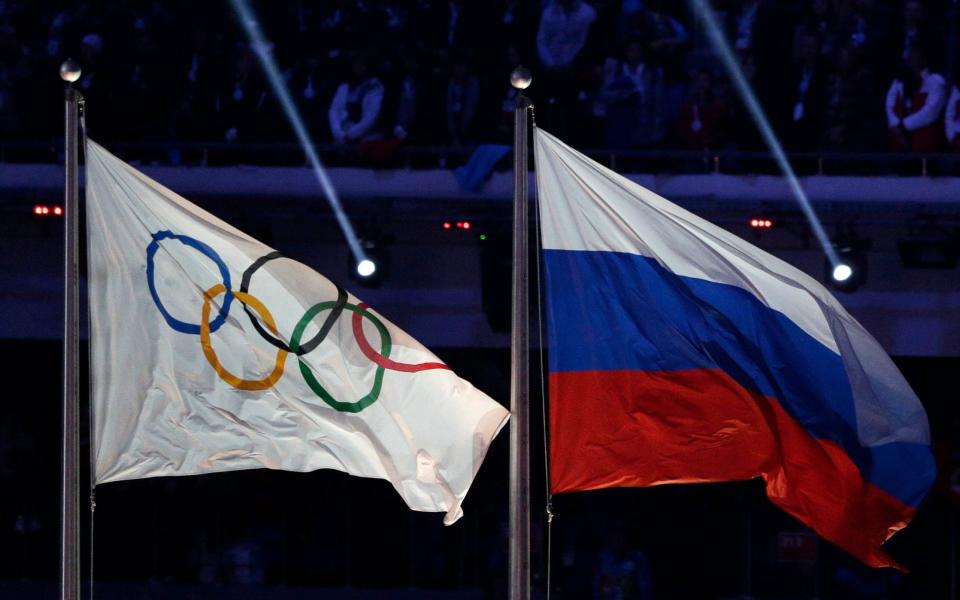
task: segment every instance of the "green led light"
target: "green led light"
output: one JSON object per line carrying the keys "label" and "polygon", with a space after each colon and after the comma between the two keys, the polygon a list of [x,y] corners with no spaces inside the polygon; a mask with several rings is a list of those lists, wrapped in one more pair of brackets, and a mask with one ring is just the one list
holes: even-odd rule
{"label": "green led light", "polygon": [[479,238],[481,241],[488,239],[487,238],[486,234],[481,234],[480,233]]}

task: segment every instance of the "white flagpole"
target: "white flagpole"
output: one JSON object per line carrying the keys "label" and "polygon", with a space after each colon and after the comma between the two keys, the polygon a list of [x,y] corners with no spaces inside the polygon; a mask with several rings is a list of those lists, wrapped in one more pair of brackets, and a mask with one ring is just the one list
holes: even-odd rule
{"label": "white flagpole", "polygon": [[509,600],[530,600],[530,506],[529,461],[528,289],[528,172],[527,168],[528,112],[530,101],[521,93],[532,81],[529,71],[519,66],[511,73],[511,83],[517,90],[514,118],[514,196],[511,364],[510,494],[510,511]]}
{"label": "white flagpole", "polygon": [[70,58],[60,66],[60,76],[66,82],[65,97],[65,190],[64,194],[65,240],[65,276],[64,280],[65,302],[63,353],[64,358],[63,411],[61,490],[60,600],[80,600],[79,509],[79,331],[78,208],[78,109],[80,94],[72,85],[81,75],[80,66]]}

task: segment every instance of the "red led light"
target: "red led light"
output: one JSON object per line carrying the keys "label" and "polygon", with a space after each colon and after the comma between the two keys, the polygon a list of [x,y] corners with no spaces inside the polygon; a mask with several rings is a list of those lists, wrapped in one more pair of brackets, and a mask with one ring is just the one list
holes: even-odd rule
{"label": "red led light", "polygon": [[43,207],[39,205],[35,205],[33,211],[35,215],[42,215],[43,213]]}
{"label": "red led light", "polygon": [[42,214],[45,215],[49,214],[50,210],[49,207],[45,206],[43,206],[42,209]]}
{"label": "red led light", "polygon": [[751,219],[750,222],[750,226],[753,227],[759,227],[759,220],[757,219]]}
{"label": "red led light", "polygon": [[463,228],[463,222],[456,222],[456,227],[459,228]]}
{"label": "red led light", "polygon": [[53,210],[54,214],[59,216],[63,214],[63,211],[61,207],[59,206],[55,206]]}
{"label": "red led light", "polygon": [[468,221],[464,222],[463,223],[463,229],[467,230],[471,228],[471,223]]}
{"label": "red led light", "polygon": [[449,222],[444,222],[443,224],[443,228],[446,229],[450,229],[451,227],[451,223]]}

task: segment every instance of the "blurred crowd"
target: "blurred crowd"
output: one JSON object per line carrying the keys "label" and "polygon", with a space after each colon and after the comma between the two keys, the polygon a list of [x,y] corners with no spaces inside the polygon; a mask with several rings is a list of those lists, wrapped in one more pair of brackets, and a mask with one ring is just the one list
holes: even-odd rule
{"label": "blurred crowd", "polygon": [[[272,53],[313,137],[320,143],[365,145],[376,158],[403,144],[465,147],[510,139],[514,94],[507,76],[518,63],[533,71],[537,122],[580,147],[622,149],[761,150],[761,140],[687,3],[656,0],[301,0],[281,3],[253,3]],[[99,139],[166,143],[175,141],[238,142],[292,141],[290,130],[229,3],[146,0],[35,1],[0,0],[0,139],[47,139],[60,134],[62,106],[56,65],[71,55],[84,67],[80,86],[88,102],[90,127]],[[908,0],[716,0],[714,6],[743,72],[788,150],[935,152],[960,148],[960,94],[956,82],[956,2]]]}

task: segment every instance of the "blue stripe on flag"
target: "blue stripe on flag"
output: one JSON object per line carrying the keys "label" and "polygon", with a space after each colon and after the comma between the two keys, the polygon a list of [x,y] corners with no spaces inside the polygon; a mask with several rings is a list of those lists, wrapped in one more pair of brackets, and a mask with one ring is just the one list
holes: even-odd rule
{"label": "blue stripe on flag", "polygon": [[837,442],[855,462],[865,478],[911,506],[916,506],[927,490],[935,470],[929,448],[919,444],[895,443],[869,448],[860,446],[852,391],[840,356],[819,342],[783,314],[767,307],[749,292],[738,287],[672,274],[651,258],[618,252],[546,250],[544,255],[547,278],[549,329],[549,371],[627,370],[662,371],[721,368],[742,386],[776,399],[812,436]]}

